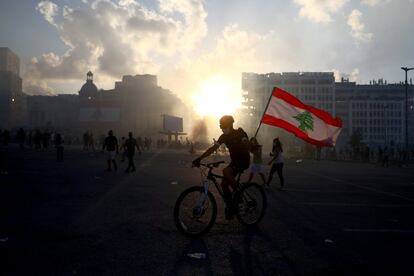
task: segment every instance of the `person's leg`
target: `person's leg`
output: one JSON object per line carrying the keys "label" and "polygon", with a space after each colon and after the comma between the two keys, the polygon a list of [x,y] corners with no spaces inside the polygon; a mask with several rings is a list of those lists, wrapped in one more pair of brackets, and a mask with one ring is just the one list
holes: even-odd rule
{"label": "person's leg", "polygon": [[129,172],[131,168],[131,162],[129,156],[128,157],[128,165],[126,170],[125,171],[125,172]]}
{"label": "person's leg", "polygon": [[111,161],[109,158],[107,161],[107,167],[106,171],[111,171]]}
{"label": "person's leg", "polygon": [[117,164],[115,159],[112,159],[112,161],[114,166],[114,170],[117,171]]}
{"label": "person's leg", "polygon": [[225,211],[225,215],[226,219],[230,220],[234,217],[233,206],[232,202],[233,196],[231,191],[230,186],[234,192],[235,188],[235,182],[233,170],[229,165],[228,167],[224,168],[223,171],[223,177],[221,185],[224,195],[223,195],[226,206]]}
{"label": "person's leg", "polygon": [[283,188],[284,184],[283,169],[283,163],[279,163],[278,165],[277,163],[277,172],[280,180],[280,184]]}
{"label": "person's leg", "polygon": [[250,172],[248,180],[248,182],[251,182],[252,178],[253,180],[254,173],[252,172]]}
{"label": "person's leg", "polygon": [[223,169],[223,177],[222,185],[223,191],[229,191],[230,193],[230,189],[231,187],[232,191],[235,191],[236,187],[236,181],[234,176],[235,174],[234,169],[231,167],[229,166]]}
{"label": "person's leg", "polygon": [[261,172],[259,174],[263,182],[264,185],[266,183],[266,179],[264,174]]}
{"label": "person's leg", "polygon": [[134,156],[135,155],[131,154],[130,158],[131,162],[130,160],[132,167],[132,172],[134,172],[136,170],[134,162]]}
{"label": "person's leg", "polygon": [[269,173],[269,175],[267,181],[267,185],[270,185],[271,181],[272,181],[273,175],[276,171],[276,164],[273,164]]}

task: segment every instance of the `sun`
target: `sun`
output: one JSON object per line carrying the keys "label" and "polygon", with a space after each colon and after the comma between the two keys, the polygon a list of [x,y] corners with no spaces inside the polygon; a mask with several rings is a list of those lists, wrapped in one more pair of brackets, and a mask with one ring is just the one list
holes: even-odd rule
{"label": "sun", "polygon": [[192,99],[195,112],[201,116],[209,116],[218,118],[224,115],[231,115],[241,106],[242,98],[241,92],[238,83],[224,78],[220,76],[213,76],[201,82]]}

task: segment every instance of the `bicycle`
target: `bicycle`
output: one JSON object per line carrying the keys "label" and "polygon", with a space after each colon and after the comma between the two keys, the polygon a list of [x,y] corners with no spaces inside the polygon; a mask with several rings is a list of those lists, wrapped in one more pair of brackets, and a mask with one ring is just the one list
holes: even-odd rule
{"label": "bicycle", "polygon": [[[208,232],[214,224],[217,216],[217,204],[213,193],[209,191],[210,184],[213,183],[224,202],[224,194],[222,188],[218,183],[217,178],[221,179],[224,177],[213,173],[213,168],[217,168],[221,164],[226,163],[223,161],[219,161],[206,164],[200,164],[200,172],[203,186],[193,186],[183,191],[177,199],[174,209],[174,220],[178,230],[188,236],[200,236]],[[238,174],[236,179],[237,187],[234,193],[233,202],[237,218],[240,223],[247,226],[253,226],[258,224],[264,216],[267,205],[267,200],[263,187],[253,182],[240,183],[240,174]],[[208,169],[208,172],[203,171],[202,167]]]}

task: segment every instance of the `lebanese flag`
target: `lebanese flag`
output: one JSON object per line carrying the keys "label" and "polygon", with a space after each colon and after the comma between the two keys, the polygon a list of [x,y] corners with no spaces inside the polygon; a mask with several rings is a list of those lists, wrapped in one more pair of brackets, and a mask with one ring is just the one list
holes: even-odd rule
{"label": "lebanese flag", "polygon": [[282,128],[292,133],[296,136],[312,144],[319,146],[330,147],[334,146],[342,128],[342,121],[339,117],[335,118],[327,112],[305,104],[287,92],[279,88],[275,87],[272,92],[271,98],[262,118],[262,123]]}

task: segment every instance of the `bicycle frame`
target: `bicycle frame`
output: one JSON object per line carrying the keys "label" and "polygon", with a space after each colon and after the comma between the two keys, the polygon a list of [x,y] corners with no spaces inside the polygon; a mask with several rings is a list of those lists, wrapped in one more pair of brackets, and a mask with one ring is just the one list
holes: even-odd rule
{"label": "bicycle frame", "polygon": [[[199,164],[202,166],[208,168],[208,172],[207,175],[202,176],[202,178],[206,178],[201,182],[203,182],[204,190],[207,195],[209,188],[210,181],[213,182],[221,197],[224,199],[224,193],[222,189],[217,180],[217,178],[221,179],[225,178],[221,175],[218,175],[212,172],[213,168],[216,167],[213,162],[212,164]],[[236,180],[237,188],[239,188],[240,184],[240,176],[241,176],[240,172],[237,176]]]}

